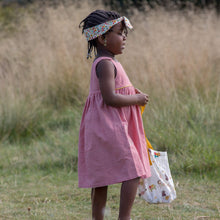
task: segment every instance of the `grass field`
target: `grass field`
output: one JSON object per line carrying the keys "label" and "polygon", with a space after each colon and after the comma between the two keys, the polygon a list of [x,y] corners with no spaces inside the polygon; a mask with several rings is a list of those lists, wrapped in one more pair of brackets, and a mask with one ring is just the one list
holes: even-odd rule
{"label": "grass field", "polygon": [[[91,218],[90,189],[77,189],[77,178],[76,174],[69,170],[31,170],[23,170],[7,173],[1,172],[0,183],[1,194],[0,207],[0,219],[54,219],[61,220],[67,219],[86,220]],[[165,219],[170,220],[185,219],[189,220],[200,219],[220,219],[220,205],[219,187],[219,183],[209,179],[188,175],[190,176],[174,177],[178,197],[172,204],[149,205],[137,196],[132,213],[132,219],[139,220],[152,220]],[[119,203],[119,193],[120,185],[109,186],[109,192],[106,213],[106,219],[117,219]]]}
{"label": "grass field", "polygon": [[[61,5],[54,8],[48,6],[42,7],[35,5],[25,8],[0,8],[0,168],[0,219],[90,219],[90,191],[77,188],[77,169],[78,135],[83,106],[89,89],[90,69],[92,60],[86,60],[87,48],[86,41],[78,28],[79,22],[95,8],[104,8],[104,6],[94,6],[83,0],[80,4],[71,4],[66,7]],[[220,68],[220,20],[212,10],[200,12],[186,11],[182,13],[173,11],[169,12],[159,9],[145,14],[135,11],[129,17],[135,29],[129,33],[125,54],[118,57],[125,69],[132,83],[137,87],[150,95],[150,100],[143,117],[146,134],[155,149],[168,151],[170,166],[176,186],[178,198],[171,205],[149,205],[137,197],[134,207],[132,219],[142,220],[149,219],[220,219],[220,194],[219,190],[220,172]],[[109,187],[109,199],[106,212],[106,219],[117,219],[120,184]]]}
{"label": "grass field", "polygon": [[[77,141],[78,131],[74,129],[80,120],[81,113],[73,109],[67,109],[61,113],[52,115],[53,120],[49,121],[44,137],[26,142],[20,143],[10,143],[7,141],[1,143],[0,148],[0,219],[6,220],[11,219],[55,219],[60,220],[68,219],[85,220],[90,219],[91,214],[90,193],[90,189],[79,189],[77,185]],[[149,205],[137,196],[135,201],[132,215],[132,219],[140,220],[155,219],[165,219],[170,220],[183,219],[216,219],[220,218],[219,169],[209,173],[192,173],[187,174],[182,170],[180,170],[173,175],[177,193],[177,198],[172,204],[164,205]],[[109,193],[106,212],[106,219],[117,219],[119,203],[119,197],[120,183],[109,187]],[[171,171],[175,170],[175,164],[171,163]]]}
{"label": "grass field", "polygon": [[[1,144],[0,149],[0,165],[1,169],[0,174],[0,219],[54,219],[61,220],[67,219],[86,220],[91,218],[90,189],[78,189],[76,162],[77,148],[73,148],[76,143],[76,137],[72,129],[74,126],[73,116],[69,113],[74,111],[75,110],[63,112],[63,117],[55,115],[56,121],[59,121],[59,128],[51,127],[50,132],[46,133],[44,138],[27,143],[19,144],[14,143],[10,144],[6,142]],[[219,174],[217,171],[210,176],[204,174],[193,173],[189,174],[181,173],[173,175],[178,197],[172,204],[164,205],[149,205],[137,196],[134,205],[132,219],[142,220],[149,219],[168,219],[166,220],[177,219],[216,219],[220,218],[220,211]],[[116,219],[119,205],[119,195],[120,183],[109,187],[109,193],[106,214],[106,219]]]}

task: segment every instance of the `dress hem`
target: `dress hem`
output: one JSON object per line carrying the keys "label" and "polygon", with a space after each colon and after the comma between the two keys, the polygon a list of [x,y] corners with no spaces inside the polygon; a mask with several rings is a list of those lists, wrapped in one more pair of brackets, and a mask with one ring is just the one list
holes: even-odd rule
{"label": "dress hem", "polygon": [[130,177],[120,181],[115,181],[117,180],[110,182],[112,183],[108,183],[104,184],[106,183],[101,184],[97,184],[92,186],[91,184],[90,186],[79,184],[78,187],[81,188],[94,188],[107,186],[116,184],[121,183],[125,181],[131,180],[137,178],[149,178],[150,176],[146,174],[142,175],[135,175],[134,177]]}

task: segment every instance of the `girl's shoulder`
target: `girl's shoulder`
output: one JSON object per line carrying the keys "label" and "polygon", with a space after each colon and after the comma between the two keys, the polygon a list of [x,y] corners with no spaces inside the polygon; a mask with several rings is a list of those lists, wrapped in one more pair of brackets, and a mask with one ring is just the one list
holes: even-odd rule
{"label": "girl's shoulder", "polygon": [[110,61],[117,70],[117,67],[120,63],[118,61],[111,57],[105,56],[99,56],[101,57],[96,57],[93,62],[93,67],[96,67],[99,63],[100,65],[100,61]]}
{"label": "girl's shoulder", "polygon": [[99,56],[101,57],[96,57],[93,62],[93,67],[96,72],[97,77],[99,78],[99,76],[97,75],[99,75],[97,71],[98,71],[98,67],[101,71],[108,69],[113,70],[115,74],[115,78],[117,74],[117,61],[116,61],[111,57],[103,56]]}

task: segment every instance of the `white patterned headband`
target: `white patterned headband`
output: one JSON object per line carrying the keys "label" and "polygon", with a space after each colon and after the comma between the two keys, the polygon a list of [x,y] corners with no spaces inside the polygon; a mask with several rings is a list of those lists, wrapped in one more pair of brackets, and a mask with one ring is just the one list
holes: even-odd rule
{"label": "white patterned headband", "polygon": [[120,17],[120,18],[109,21],[106,22],[92,27],[84,30],[84,33],[86,37],[87,41],[89,41],[98,37],[99,36],[100,36],[107,32],[111,28],[115,25],[123,20],[124,20],[125,24],[127,28],[132,29],[133,27],[128,19],[124,16]]}

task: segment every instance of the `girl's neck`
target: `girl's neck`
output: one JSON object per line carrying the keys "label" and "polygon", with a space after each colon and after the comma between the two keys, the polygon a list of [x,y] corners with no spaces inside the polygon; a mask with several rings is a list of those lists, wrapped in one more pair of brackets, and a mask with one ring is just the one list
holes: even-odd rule
{"label": "girl's neck", "polygon": [[104,56],[107,57],[111,57],[113,60],[115,57],[115,55],[108,51],[109,50],[103,49],[97,49],[97,53],[96,58]]}

